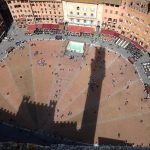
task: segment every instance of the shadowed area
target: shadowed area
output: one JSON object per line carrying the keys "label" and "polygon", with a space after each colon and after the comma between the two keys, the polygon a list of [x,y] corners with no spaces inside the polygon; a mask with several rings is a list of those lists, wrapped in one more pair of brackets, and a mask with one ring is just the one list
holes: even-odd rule
{"label": "shadowed area", "polygon": [[99,144],[100,145],[105,145],[109,146],[107,145],[120,146],[118,145],[127,146],[127,145],[130,146],[134,145],[126,142],[126,141],[114,139],[108,138],[100,137],[98,138]]}
{"label": "shadowed area", "polygon": [[[87,97],[85,103],[84,111],[83,116],[81,128],[78,132],[77,129],[77,123],[73,122],[54,122],[54,118],[55,108],[57,104],[57,102],[51,102],[51,100],[49,105],[30,101],[30,96],[23,96],[23,100],[21,104],[17,113],[15,114],[10,113],[12,112],[7,112],[7,110],[5,110],[1,109],[0,116],[2,122],[7,122],[16,126],[19,127],[26,128],[35,131],[61,137],[61,138],[65,138],[80,142],[88,143],[93,144],[95,135],[97,120],[99,106],[100,100],[100,96],[101,86],[104,75],[105,69],[104,64],[105,66],[105,57],[104,53],[105,53],[104,49],[100,48],[96,48],[95,51],[95,58],[91,60],[91,73],[90,78],[88,84],[88,88]],[[97,107],[91,107],[94,102],[96,106]],[[27,108],[30,113],[30,114],[27,115]]]}
{"label": "shadowed area", "polygon": [[[97,123],[98,114],[99,110],[101,92],[102,82],[105,75],[105,49],[103,48],[97,48],[96,46],[95,53],[95,58],[93,59],[91,59],[91,72],[90,79],[88,83],[88,87],[87,96],[84,109],[82,123],[80,131],[81,133],[81,138],[89,143],[93,144],[94,142],[95,135]],[[94,103],[94,107],[93,105]]]}
{"label": "shadowed area", "polygon": [[13,21],[12,16],[9,9],[7,4],[6,4],[5,0],[1,0],[0,3],[0,13],[1,13],[5,23],[6,27],[6,31],[8,31]]}

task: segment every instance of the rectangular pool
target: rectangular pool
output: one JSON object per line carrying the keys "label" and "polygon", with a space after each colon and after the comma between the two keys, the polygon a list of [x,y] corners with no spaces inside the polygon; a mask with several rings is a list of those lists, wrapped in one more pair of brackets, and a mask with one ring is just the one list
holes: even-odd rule
{"label": "rectangular pool", "polygon": [[84,43],[77,42],[73,41],[71,41],[68,43],[67,50],[69,51],[79,53],[84,53]]}

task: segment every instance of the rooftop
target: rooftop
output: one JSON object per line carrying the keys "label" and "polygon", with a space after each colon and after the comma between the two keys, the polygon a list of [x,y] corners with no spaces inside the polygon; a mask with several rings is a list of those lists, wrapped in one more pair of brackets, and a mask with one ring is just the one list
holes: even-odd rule
{"label": "rooftop", "polygon": [[65,0],[63,1],[70,2],[83,3],[97,4],[99,4],[103,3],[101,4],[106,3],[118,5],[121,5],[122,0],[110,0],[112,1],[108,0]]}

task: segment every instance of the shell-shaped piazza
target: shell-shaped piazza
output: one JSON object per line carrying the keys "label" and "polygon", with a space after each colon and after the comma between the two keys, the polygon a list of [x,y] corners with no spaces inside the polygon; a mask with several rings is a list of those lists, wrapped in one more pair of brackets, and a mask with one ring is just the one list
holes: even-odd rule
{"label": "shell-shaped piazza", "polygon": [[53,40],[49,41],[32,41],[24,44],[24,48],[18,47],[5,58],[0,64],[0,121],[12,124],[16,126],[45,134],[51,134],[60,136],[64,138],[86,143],[96,143],[101,142],[104,138],[120,140],[129,143],[149,145],[150,139],[150,103],[144,99],[145,95],[144,88],[133,65],[116,53],[110,51],[105,48],[85,45],[86,53],[84,58],[78,58],[70,59],[68,56],[64,55],[65,47],[64,41],[58,41]]}

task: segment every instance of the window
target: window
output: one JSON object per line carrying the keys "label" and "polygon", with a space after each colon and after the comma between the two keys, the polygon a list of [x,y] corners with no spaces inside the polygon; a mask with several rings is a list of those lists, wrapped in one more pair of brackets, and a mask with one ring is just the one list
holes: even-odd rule
{"label": "window", "polygon": [[113,23],[117,23],[117,19],[113,19]]}
{"label": "window", "polygon": [[144,34],[148,34],[148,30],[145,30]]}
{"label": "window", "polygon": [[84,23],[86,23],[86,20],[84,20]]}
{"label": "window", "polygon": [[71,10],[70,14],[72,15],[73,13]]}
{"label": "window", "polygon": [[92,14],[91,12],[91,16],[94,16],[93,12]]}
{"label": "window", "polygon": [[77,12],[77,15],[79,15],[79,12]]}
{"label": "window", "polygon": [[118,14],[118,11],[115,11],[115,14]]}
{"label": "window", "polygon": [[112,14],[112,10],[110,10],[111,15]]}
{"label": "window", "polygon": [[112,20],[112,18],[108,18],[108,22],[111,22]]}
{"label": "window", "polygon": [[77,22],[80,22],[79,18],[78,20],[77,18]]}
{"label": "window", "polygon": [[14,5],[15,8],[17,8],[21,7],[21,5]]}
{"label": "window", "polygon": [[139,20],[139,18],[137,17],[135,17],[138,22]]}
{"label": "window", "polygon": [[93,8],[89,9],[93,12],[95,9]]}
{"label": "window", "polygon": [[[123,20],[121,19],[119,19],[119,22],[123,22]],[[128,22],[127,20],[126,22]]]}
{"label": "window", "polygon": [[108,12],[106,8],[105,13],[107,13]]}
{"label": "window", "polygon": [[86,13],[84,13],[84,16],[86,16]]}
{"label": "window", "polygon": [[80,10],[80,7],[78,5],[77,10]]}

